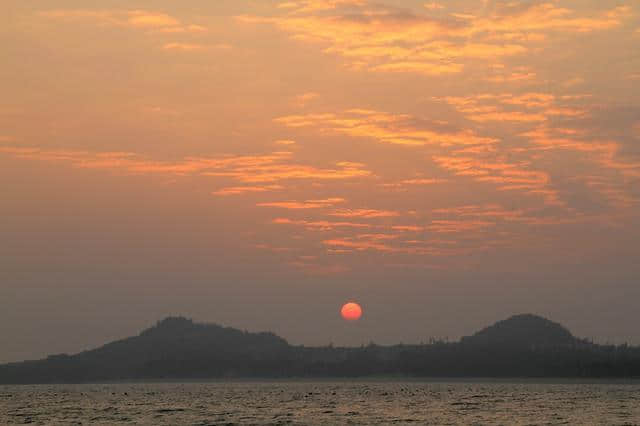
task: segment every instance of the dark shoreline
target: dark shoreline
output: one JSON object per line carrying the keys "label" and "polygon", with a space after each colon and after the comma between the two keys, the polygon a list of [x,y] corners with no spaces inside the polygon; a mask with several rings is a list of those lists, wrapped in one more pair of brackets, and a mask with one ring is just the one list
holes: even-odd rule
{"label": "dark shoreline", "polygon": [[236,378],[166,379],[122,380],[86,382],[68,382],[0,384],[0,388],[6,387],[53,386],[127,385],[144,384],[231,384],[272,383],[337,383],[341,384],[350,383],[356,384],[363,383],[399,383],[452,384],[521,384],[525,385],[534,384],[559,385],[640,385],[640,377],[634,378],[565,378],[543,377],[538,378],[518,377],[509,378],[473,377],[398,377],[394,376],[384,377],[370,377],[347,378],[343,377],[320,377],[316,378],[304,377],[276,378],[262,378],[258,377]]}
{"label": "dark shoreline", "polygon": [[523,314],[498,322],[456,342],[431,340],[428,344],[383,346],[373,343],[359,347],[310,347],[290,345],[285,339],[268,332],[254,333],[212,324],[200,324],[181,317],[167,318],[136,336],[109,343],[99,348],[72,355],[63,354],[53,355],[41,360],[0,365],[0,383],[15,384],[153,382],[306,381],[386,381],[513,382],[632,383],[640,378],[640,347],[625,345],[600,345],[574,336],[559,324],[531,314]]}

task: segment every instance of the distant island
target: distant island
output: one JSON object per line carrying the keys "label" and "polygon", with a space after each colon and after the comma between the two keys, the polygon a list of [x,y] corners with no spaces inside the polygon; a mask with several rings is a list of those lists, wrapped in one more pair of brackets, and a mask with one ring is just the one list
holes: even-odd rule
{"label": "distant island", "polygon": [[374,344],[358,347],[313,347],[295,346],[273,333],[253,333],[213,324],[201,324],[182,317],[166,318],[136,336],[113,342],[96,349],[72,355],[52,355],[45,359],[0,365],[0,384],[96,382],[127,380],[158,380],[236,378],[349,377],[381,376],[410,377],[554,377],[581,378],[610,377],[623,378],[640,377],[640,347],[625,345],[600,345],[575,337],[561,325],[536,315],[522,314],[503,320],[457,342],[433,341],[427,344],[382,346]]}

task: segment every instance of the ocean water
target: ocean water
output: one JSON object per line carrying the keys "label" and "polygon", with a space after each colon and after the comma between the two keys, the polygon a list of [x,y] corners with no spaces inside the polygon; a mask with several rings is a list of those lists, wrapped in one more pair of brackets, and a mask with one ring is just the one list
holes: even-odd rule
{"label": "ocean water", "polygon": [[505,424],[640,425],[640,383],[555,383],[459,382],[309,381],[273,382],[150,383],[16,386],[0,386],[0,424],[37,424],[50,425],[102,424],[183,425],[276,424],[414,424]]}

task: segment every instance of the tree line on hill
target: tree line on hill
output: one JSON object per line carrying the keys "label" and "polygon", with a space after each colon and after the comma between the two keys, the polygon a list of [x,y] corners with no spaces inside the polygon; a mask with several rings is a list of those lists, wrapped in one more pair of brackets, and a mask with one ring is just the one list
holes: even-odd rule
{"label": "tree line on hill", "polygon": [[374,344],[355,348],[326,346],[322,347],[294,346],[272,333],[252,333],[212,324],[200,324],[181,317],[167,318],[136,336],[110,343],[96,349],[73,355],[54,355],[42,360],[0,365],[0,383],[39,383],[229,378],[352,377],[378,376],[413,377],[565,377],[569,378],[602,377],[640,377],[640,347],[625,345],[600,345],[577,338],[560,325],[535,315],[517,315],[486,328],[457,342],[432,341],[428,344],[383,346]]}

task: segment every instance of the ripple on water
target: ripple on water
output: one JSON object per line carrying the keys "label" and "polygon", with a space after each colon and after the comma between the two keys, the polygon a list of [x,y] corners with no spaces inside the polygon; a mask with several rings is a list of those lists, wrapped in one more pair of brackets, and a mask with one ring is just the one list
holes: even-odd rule
{"label": "ripple on water", "polygon": [[507,423],[530,424],[640,424],[639,384],[597,384],[593,385],[567,384],[450,383],[390,382],[305,382],[301,382],[133,384],[57,386],[2,387],[0,393],[0,424],[75,424],[92,422],[98,424],[126,424],[130,423],[163,425],[186,424],[201,426],[227,424],[421,424],[503,424]]}

